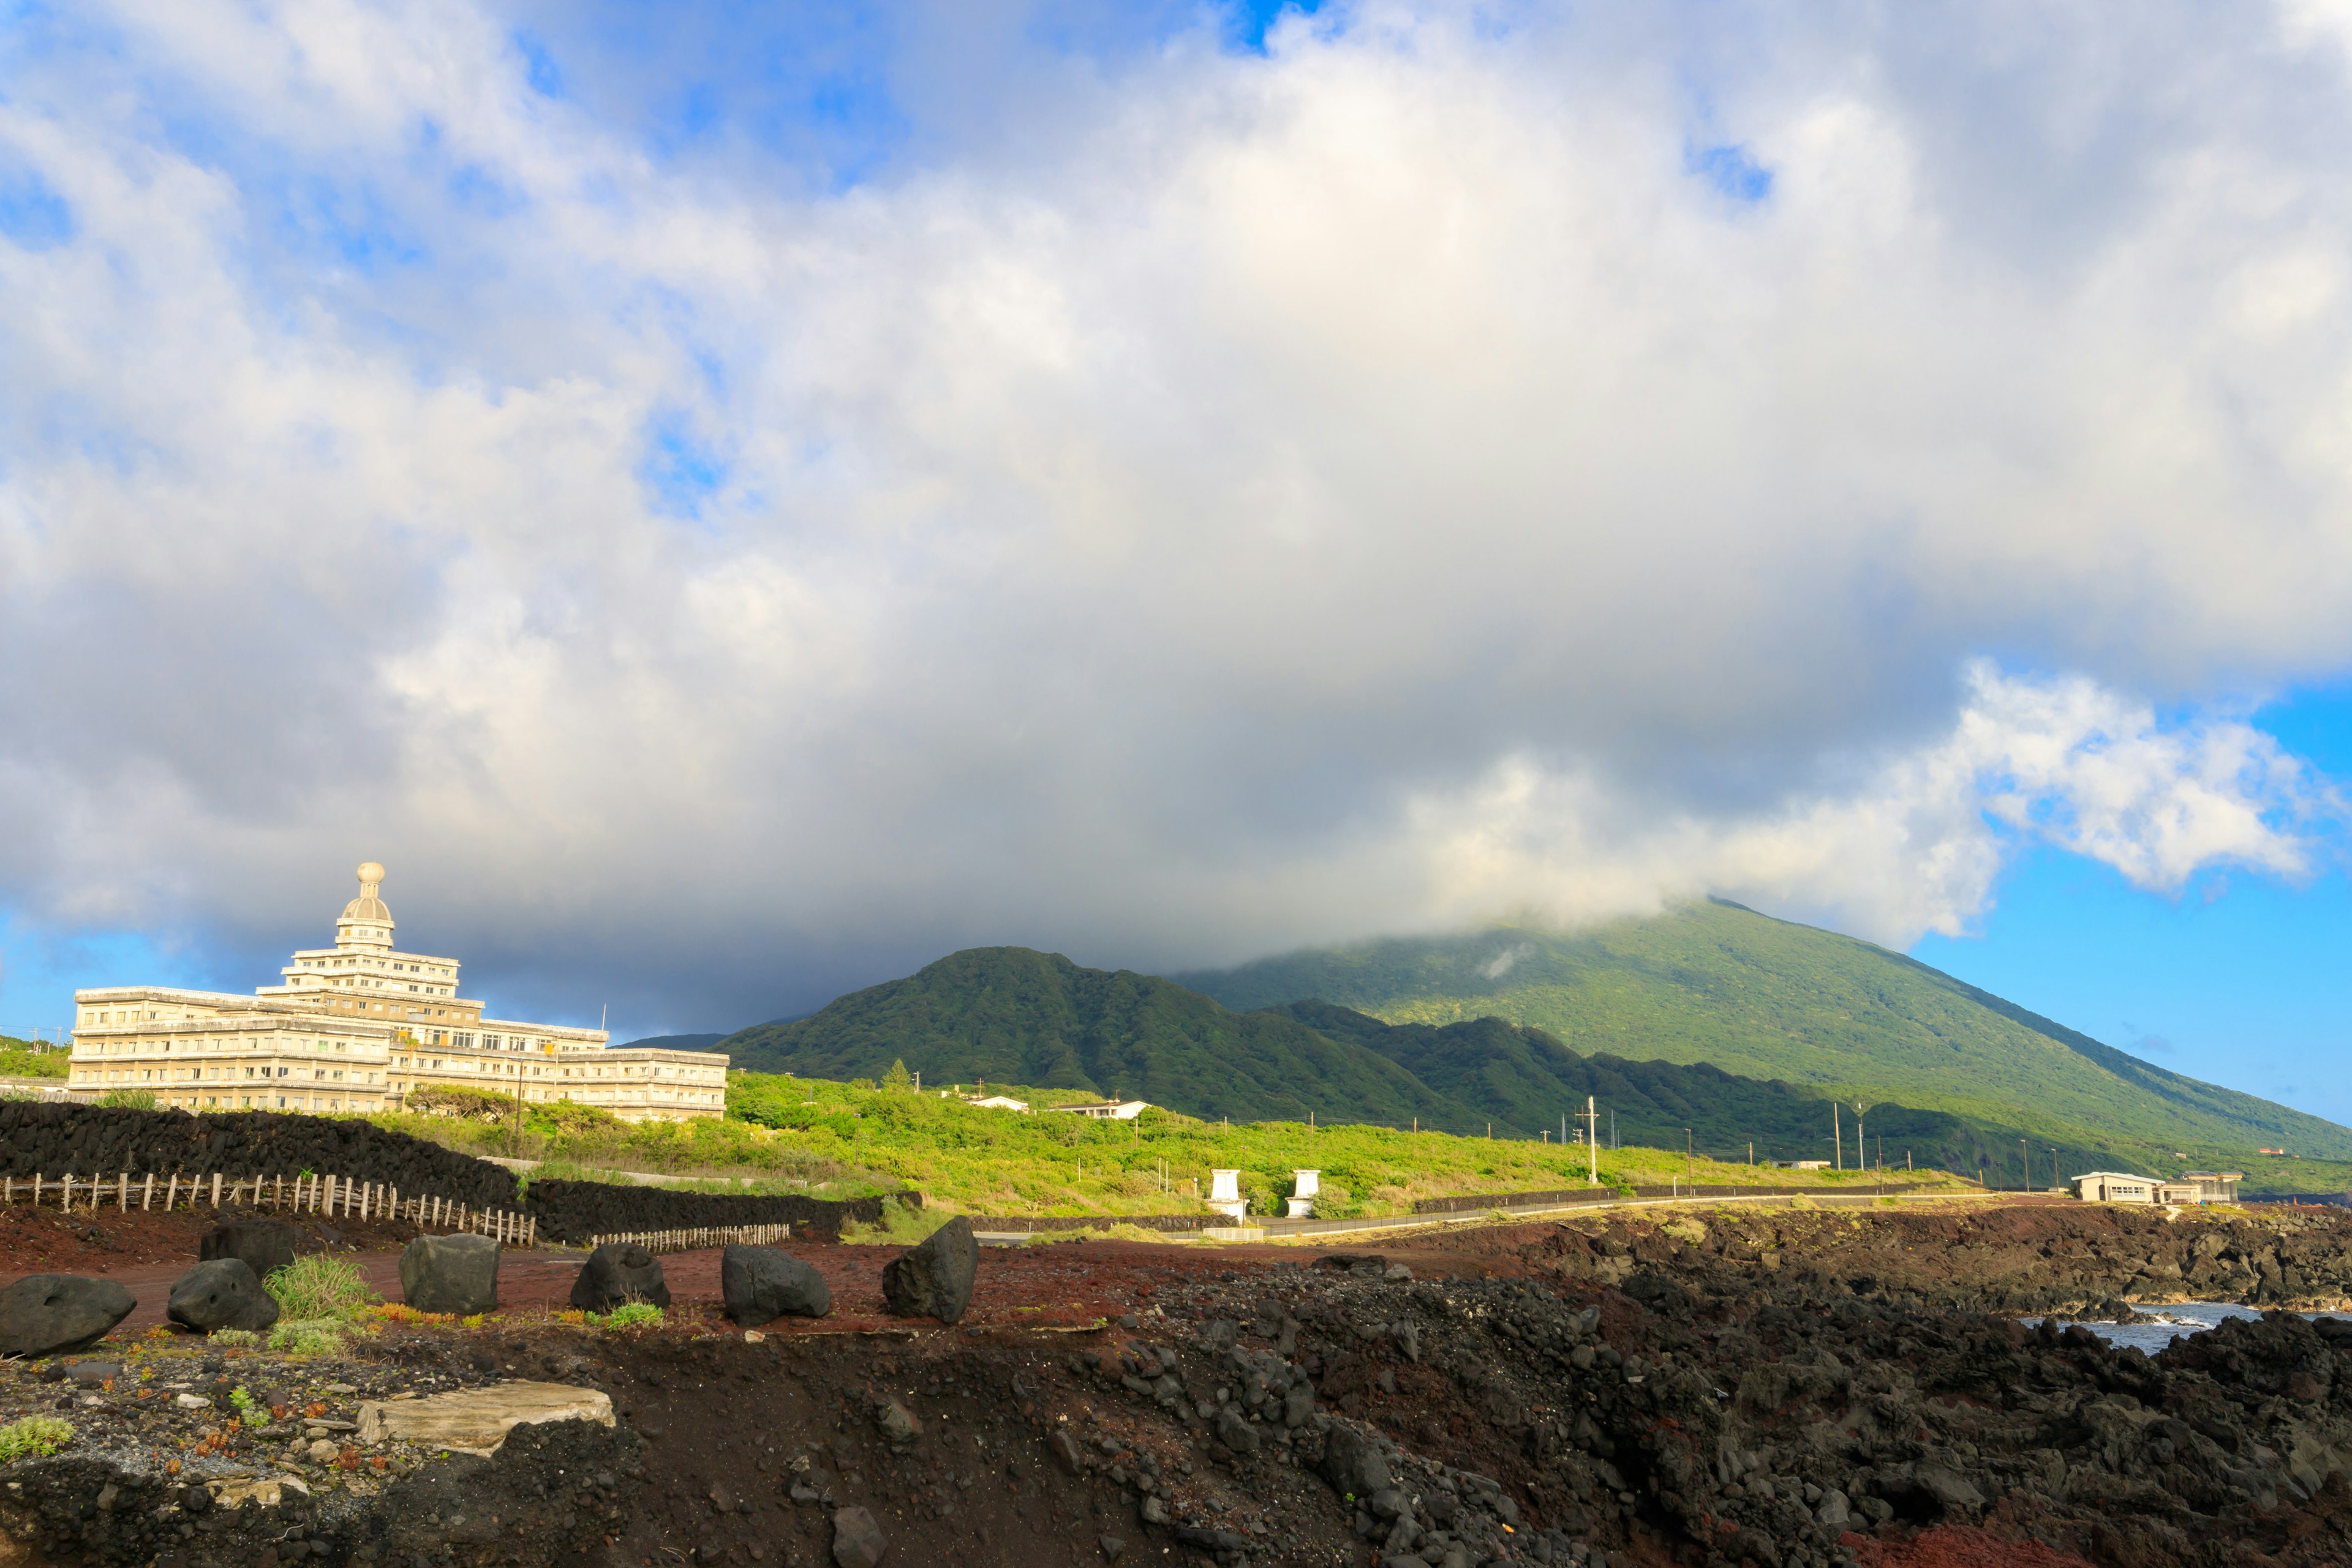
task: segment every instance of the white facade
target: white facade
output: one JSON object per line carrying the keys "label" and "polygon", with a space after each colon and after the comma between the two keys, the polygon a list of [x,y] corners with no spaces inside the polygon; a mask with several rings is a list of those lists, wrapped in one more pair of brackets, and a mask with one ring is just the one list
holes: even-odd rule
{"label": "white facade", "polygon": [[1135,1100],[1131,1101],[1108,1101],[1046,1107],[1043,1108],[1046,1112],[1075,1114],[1098,1120],[1135,1120],[1149,1105],[1149,1101]]}
{"label": "white facade", "polygon": [[2096,1172],[2072,1178],[2077,1196],[2084,1201],[2149,1205],[2159,1202],[2159,1183],[2154,1178],[2122,1173]]}
{"label": "white facade", "polygon": [[353,1113],[398,1109],[414,1090],[434,1085],[460,1085],[532,1102],[568,1100],[605,1108],[626,1121],[680,1120],[723,1114],[727,1059],[723,1054],[608,1047],[605,1031],[484,1017],[482,1002],[459,996],[457,960],[400,951],[394,944],[395,923],[379,893],[384,869],[373,862],[360,867],[361,894],[344,908],[332,947],[298,952],[281,972],[281,984],[258,988],[254,997],[152,987],[97,988],[79,992],[68,1085],[74,1099],[90,1101],[118,1089],[148,1089],[165,1106],[192,1110],[262,1110]]}

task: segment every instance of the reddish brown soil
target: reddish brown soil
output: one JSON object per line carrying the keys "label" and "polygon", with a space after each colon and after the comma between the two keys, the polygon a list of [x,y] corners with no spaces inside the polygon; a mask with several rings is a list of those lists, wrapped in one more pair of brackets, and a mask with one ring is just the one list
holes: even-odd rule
{"label": "reddish brown soil", "polygon": [[1842,1542],[1854,1551],[1861,1568],[2093,1568],[2085,1559],[2029,1541],[2021,1542],[2001,1539],[1978,1528],[1964,1526],[1939,1526],[1923,1532],[1911,1541],[1881,1541],[1850,1532]]}

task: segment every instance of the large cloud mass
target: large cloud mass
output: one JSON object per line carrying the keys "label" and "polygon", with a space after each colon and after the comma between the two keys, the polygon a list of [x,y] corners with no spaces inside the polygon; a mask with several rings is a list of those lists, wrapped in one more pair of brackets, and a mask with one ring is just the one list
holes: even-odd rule
{"label": "large cloud mass", "polygon": [[1525,909],[1580,919],[1722,890],[1899,942],[1981,911],[2007,847],[2042,837],[2164,890],[2218,863],[2301,876],[2335,794],[2242,721],[2263,689],[2352,665],[2352,110],[2344,35],[2325,8],[1771,10],[1358,5],[1277,26],[1263,56],[1222,46],[1211,20],[1100,52],[1049,52],[1024,17],[905,16],[880,55],[906,127],[873,169],[828,178],[751,139],[689,145],[550,77],[550,47],[488,5],[174,3],[10,25],[0,137],[0,897],[53,923],[203,927],[264,949],[323,921],[358,858],[386,860],[404,935],[496,968],[546,1005],[612,994],[651,1019],[730,1024],[969,941],[1022,940],[1159,966]]}

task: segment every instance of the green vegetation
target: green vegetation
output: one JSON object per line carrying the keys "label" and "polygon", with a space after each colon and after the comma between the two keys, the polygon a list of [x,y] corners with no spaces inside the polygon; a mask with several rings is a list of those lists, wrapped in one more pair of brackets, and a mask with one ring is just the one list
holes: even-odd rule
{"label": "green vegetation", "polygon": [[640,1325],[657,1326],[665,1320],[663,1308],[649,1302],[634,1301],[623,1304],[609,1314],[586,1313],[586,1321],[590,1325],[608,1330],[622,1330]]}
{"label": "green vegetation", "polygon": [[[1213,1168],[1236,1168],[1255,1214],[1283,1213],[1296,1167],[1322,1171],[1318,1212],[1328,1217],[1402,1214],[1415,1199],[1456,1194],[1559,1190],[1587,1185],[1584,1151],[1528,1139],[1470,1137],[1360,1124],[1307,1125],[1304,1121],[1221,1123],[1153,1108],[1130,1122],[983,1109],[934,1092],[863,1089],[845,1083],[751,1073],[730,1074],[729,1116],[764,1127],[819,1159],[849,1158],[924,1193],[928,1203],[949,1211],[988,1215],[1201,1213]],[[1600,1153],[1601,1185],[1800,1183],[1832,1191],[1872,1184],[1872,1174],[1769,1171],[1654,1149],[1631,1147]],[[1919,1181],[1958,1189],[1952,1179],[1922,1172]],[[1028,1089],[994,1085],[1029,1100]]]}
{"label": "green vegetation", "polygon": [[282,1321],[268,1331],[268,1344],[269,1349],[291,1354],[339,1354],[344,1350],[351,1324],[339,1319]]}
{"label": "green vegetation", "polygon": [[68,1052],[54,1049],[43,1050],[33,1042],[0,1035],[0,1078],[23,1078],[27,1077],[64,1079],[68,1076]]}
{"label": "green vegetation", "polygon": [[2161,1173],[2210,1163],[2254,1173],[2256,1146],[2284,1147],[2326,1160],[2352,1160],[2352,1129],[2156,1068],[1907,958],[1862,942],[1717,902],[1570,935],[1508,926],[1459,937],[1387,941],[1299,953],[1181,980],[1234,1008],[1258,1008],[1314,998],[1397,1023],[1443,1026],[1487,1016],[1550,1032],[1575,1053],[1713,1066],[1751,1079],[1778,1079],[1827,1096],[1953,1113],[1983,1131],[1994,1180],[2019,1180],[2016,1142],[2002,1149],[1995,1132],[2025,1128],[2038,1156],[2052,1143]]}
{"label": "green vegetation", "polygon": [[428,1085],[412,1089],[405,1098],[406,1106],[415,1111],[447,1117],[458,1117],[495,1125],[503,1124],[522,1102],[512,1097],[468,1086],[448,1085]]}
{"label": "green vegetation", "polygon": [[329,1254],[304,1254],[291,1263],[271,1271],[263,1280],[264,1288],[277,1301],[285,1319],[299,1321],[357,1321],[378,1297],[353,1265]]}
{"label": "green vegetation", "polygon": [[1235,1014],[1202,995],[1159,977],[1083,969],[1063,957],[1016,947],[956,952],[908,978],[853,993],[799,1022],[747,1028],[720,1043],[738,1068],[832,1080],[881,1078],[898,1062],[920,1072],[925,1087],[1012,1083],[1109,1097],[1141,1099],[1207,1118],[1388,1122],[1482,1131],[1488,1115],[1443,1096],[1380,1054],[1274,1014]]}
{"label": "green vegetation", "polygon": [[41,1458],[54,1453],[74,1439],[75,1428],[64,1419],[47,1415],[32,1415],[0,1426],[0,1464],[25,1458]]}
{"label": "green vegetation", "polygon": [[208,1337],[208,1342],[211,1345],[225,1347],[247,1347],[260,1344],[262,1340],[260,1335],[251,1331],[230,1329],[215,1330]]}
{"label": "green vegetation", "polygon": [[915,1206],[909,1202],[885,1201],[879,1224],[867,1225],[853,1221],[841,1227],[841,1238],[845,1243],[908,1246],[919,1244],[945,1224],[952,1216],[945,1208]]}
{"label": "green vegetation", "polygon": [[98,1099],[95,1103],[101,1107],[152,1110],[159,1108],[158,1097],[152,1090],[121,1088],[110,1090]]}

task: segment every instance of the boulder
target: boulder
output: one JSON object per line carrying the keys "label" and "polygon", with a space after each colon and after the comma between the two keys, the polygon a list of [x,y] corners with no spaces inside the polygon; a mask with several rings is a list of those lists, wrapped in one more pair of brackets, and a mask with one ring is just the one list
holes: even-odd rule
{"label": "boulder", "polygon": [[949,1323],[958,1321],[969,1304],[976,1275],[979,1249],[969,1218],[959,1215],[884,1268],[882,1284],[888,1310],[900,1316],[929,1316]]}
{"label": "boulder", "polygon": [[1335,1425],[1327,1436],[1320,1470],[1328,1486],[1344,1497],[1363,1500],[1393,1485],[1392,1475],[1386,1461],[1374,1445],[1349,1427]]}
{"label": "boulder", "polygon": [[740,1325],[751,1328],[784,1316],[824,1317],[830,1310],[830,1291],[820,1273],[810,1265],[778,1248],[738,1244],[724,1247],[721,1264],[721,1287],[727,1315]]}
{"label": "boulder", "polygon": [[62,1275],[34,1275],[0,1289],[0,1356],[38,1356],[83,1348],[103,1337],[136,1307],[136,1299],[121,1284],[112,1280]]}
{"label": "boulder", "polygon": [[199,1258],[205,1261],[227,1258],[242,1260],[258,1279],[265,1280],[275,1268],[289,1266],[295,1259],[296,1234],[292,1227],[279,1221],[262,1219],[236,1219],[217,1226],[200,1239]]}
{"label": "boulder", "polygon": [[408,1244],[401,1255],[399,1268],[404,1303],[421,1311],[469,1315],[491,1311],[498,1307],[498,1274],[501,1247],[495,1239],[478,1235],[454,1234],[421,1237]]}
{"label": "boulder", "polygon": [[864,1508],[851,1506],[836,1510],[833,1517],[834,1537],[831,1554],[837,1568],[876,1568],[887,1552],[887,1543],[870,1512]]}
{"label": "boulder", "polygon": [[166,1316],[174,1322],[207,1334],[225,1329],[263,1331],[274,1325],[281,1316],[279,1305],[263,1288],[259,1274],[241,1258],[229,1256],[198,1263],[181,1276],[171,1288]]}
{"label": "boulder", "polygon": [[660,1261],[648,1250],[636,1243],[608,1243],[596,1247],[583,1265],[572,1289],[569,1301],[574,1309],[604,1312],[629,1302],[644,1302],[667,1309],[672,1302]]}
{"label": "boulder", "polygon": [[1228,1405],[1221,1410],[1215,1423],[1214,1430],[1217,1439],[1236,1454],[1256,1453],[1260,1441],[1258,1432],[1235,1406]]}

